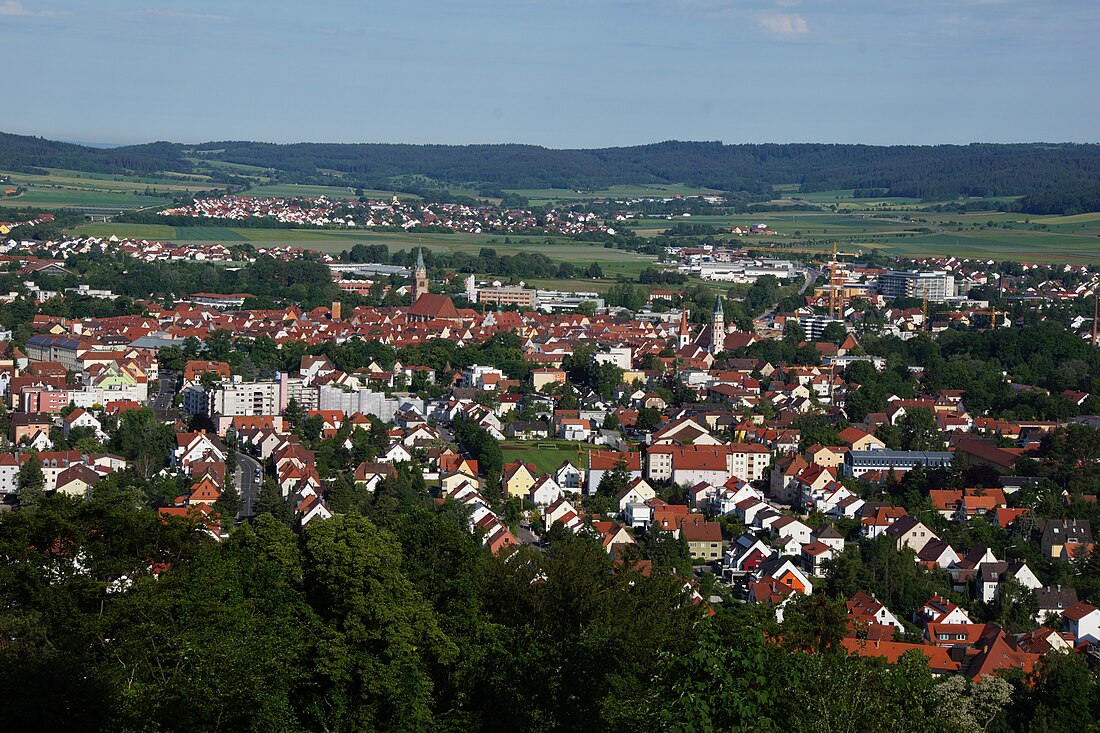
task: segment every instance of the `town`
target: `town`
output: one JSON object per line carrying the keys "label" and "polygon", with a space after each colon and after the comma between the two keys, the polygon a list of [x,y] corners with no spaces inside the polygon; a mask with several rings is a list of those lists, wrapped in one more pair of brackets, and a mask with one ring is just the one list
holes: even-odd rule
{"label": "town", "polygon": [[[731,283],[750,289],[652,287],[629,309],[608,292],[552,293],[503,280],[429,269],[421,249],[410,267],[359,262],[278,245],[247,251],[221,244],[181,245],[110,237],[39,242],[10,238],[3,244],[10,293],[2,299],[4,335],[0,372],[6,452],[0,455],[0,496],[13,516],[45,511],[56,500],[128,501],[154,509],[162,521],[199,532],[212,543],[230,542],[263,514],[296,531],[422,498],[436,511],[453,512],[468,535],[504,568],[529,567],[577,540],[599,549],[612,569],[673,580],[682,607],[708,614],[736,607],[762,609],[785,636],[815,614],[834,614],[827,644],[891,668],[916,654],[934,676],[967,677],[978,689],[1001,673],[1037,675],[1047,655],[1069,653],[1100,665],[1100,551],[1095,542],[1100,435],[1095,269],[938,258],[869,263],[835,252],[823,262],[758,260],[750,253],[686,247],[667,250],[663,273]],[[79,275],[90,267],[134,268],[136,263],[169,267],[201,263],[270,268],[271,278],[317,266],[330,303],[296,302],[264,292],[191,292],[132,299]],[[227,212],[197,200],[192,216],[275,216],[273,206],[240,199]],[[56,559],[67,575],[88,573],[80,554],[63,550]],[[104,580],[123,595],[136,580],[133,568]],[[168,558],[151,558],[143,573],[154,579],[172,566]],[[285,207],[277,212],[329,217],[329,209]],[[392,303],[362,304],[375,292]]]}

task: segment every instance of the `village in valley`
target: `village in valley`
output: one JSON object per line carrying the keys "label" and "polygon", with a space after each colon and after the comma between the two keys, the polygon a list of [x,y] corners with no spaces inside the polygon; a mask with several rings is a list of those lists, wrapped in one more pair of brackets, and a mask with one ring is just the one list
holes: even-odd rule
{"label": "village in valley", "polygon": [[[949,257],[870,262],[832,250],[818,262],[709,245],[668,247],[658,268],[674,282],[690,276],[710,285],[692,298],[679,286],[652,286],[627,309],[603,292],[551,292],[511,280],[429,269],[421,248],[409,267],[273,244],[262,248],[80,236],[41,242],[20,239],[13,225],[1,256],[20,285],[2,299],[9,311],[0,369],[7,451],[0,455],[0,490],[6,510],[27,511],[52,496],[93,497],[143,487],[139,503],[220,543],[264,512],[298,531],[341,515],[364,513],[383,496],[420,491],[431,506],[458,512],[466,532],[504,565],[524,565],[572,536],[592,542],[616,568],[677,579],[683,603],[712,615],[723,606],[760,606],[780,625],[813,598],[833,598],[840,612],[837,643],[848,653],[894,665],[910,651],[926,659],[932,674],[980,679],[1007,670],[1032,675],[1046,654],[1070,652],[1100,664],[1100,551],[1095,544],[1099,431],[1095,301],[1100,276],[1093,267],[1025,265]],[[127,315],[80,315],[124,297],[77,275],[88,261],[322,267],[335,300],[312,306],[248,293],[192,292],[136,300]],[[395,201],[339,214],[325,200],[278,215],[371,217],[357,224],[476,226],[486,213],[463,207],[404,209]],[[273,201],[199,200],[166,215],[237,217],[273,215]],[[521,216],[513,224],[491,221],[495,232],[525,226]],[[169,565],[155,560],[147,569],[154,577]],[[745,305],[766,289],[758,309]],[[725,292],[723,282],[751,289]]]}

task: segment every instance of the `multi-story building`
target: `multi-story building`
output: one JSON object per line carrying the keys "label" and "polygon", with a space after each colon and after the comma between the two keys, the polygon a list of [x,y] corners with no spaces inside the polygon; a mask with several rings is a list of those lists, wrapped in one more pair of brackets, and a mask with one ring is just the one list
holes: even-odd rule
{"label": "multi-story building", "polygon": [[476,292],[476,301],[485,304],[514,305],[521,308],[532,309],[537,308],[538,300],[536,291],[532,289],[504,286],[506,287],[497,287],[479,288]]}
{"label": "multi-story building", "polygon": [[899,473],[906,472],[920,464],[929,469],[949,466],[954,454],[950,452],[905,451],[885,450],[869,450],[865,451],[850,451],[845,454],[844,463],[845,475],[858,477],[873,471],[884,473],[894,470]]}
{"label": "multi-story building", "polygon": [[889,271],[879,277],[879,290],[887,298],[907,297],[914,298],[925,298],[930,302],[941,302],[956,296],[954,276],[944,271],[910,271]]}

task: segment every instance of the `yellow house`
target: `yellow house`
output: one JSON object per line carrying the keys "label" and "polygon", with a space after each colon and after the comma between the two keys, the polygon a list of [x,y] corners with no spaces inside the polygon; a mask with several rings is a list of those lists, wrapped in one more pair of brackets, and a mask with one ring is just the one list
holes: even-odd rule
{"label": "yellow house", "polygon": [[632,369],[624,371],[622,379],[625,384],[637,383],[638,384],[644,384],[646,380],[646,376],[643,370]]}
{"label": "yellow house", "polygon": [[449,493],[464,483],[468,482],[475,486],[479,484],[476,476],[465,470],[459,470],[445,474],[441,478],[441,488],[444,495]]}
{"label": "yellow house", "polygon": [[534,464],[525,464],[519,459],[504,466],[502,479],[504,486],[504,492],[507,497],[517,496],[521,499],[529,494],[537,478],[537,472]]}

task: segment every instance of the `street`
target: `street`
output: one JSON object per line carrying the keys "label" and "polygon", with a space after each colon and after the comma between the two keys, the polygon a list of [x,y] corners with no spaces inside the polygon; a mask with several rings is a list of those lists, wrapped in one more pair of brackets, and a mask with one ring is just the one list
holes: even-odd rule
{"label": "street", "polygon": [[[261,464],[255,458],[238,451],[236,455],[237,459],[236,483],[241,499],[241,510],[238,515],[237,519],[244,519],[253,516],[253,509],[263,478]],[[257,469],[261,472],[257,477]]]}
{"label": "street", "polygon": [[156,411],[163,411],[171,408],[173,403],[173,399],[180,386],[180,375],[169,371],[162,371],[159,376],[158,391],[151,399],[151,407]]}

